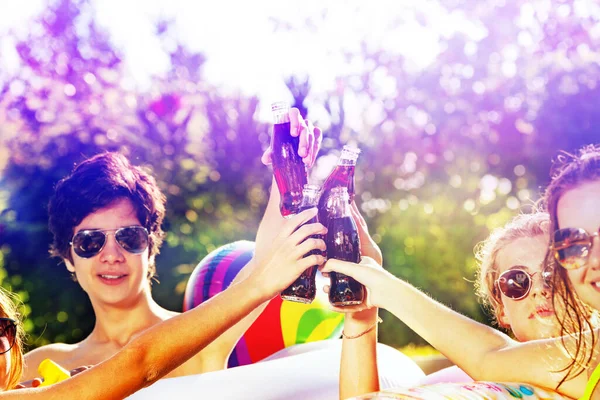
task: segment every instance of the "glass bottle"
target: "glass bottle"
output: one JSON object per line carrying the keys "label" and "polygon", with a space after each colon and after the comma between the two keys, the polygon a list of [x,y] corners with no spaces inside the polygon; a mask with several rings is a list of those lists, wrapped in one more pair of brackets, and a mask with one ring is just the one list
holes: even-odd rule
{"label": "glass bottle", "polygon": [[360,149],[350,147],[346,145],[343,148],[336,166],[326,179],[323,185],[319,203],[319,221],[325,226],[327,226],[328,203],[331,194],[331,190],[336,187],[346,187],[348,192],[350,204],[353,200],[355,195],[355,167],[358,156],[360,153]]}
{"label": "glass bottle", "polygon": [[[287,288],[281,292],[281,299],[292,301],[308,304],[314,300],[316,293],[316,283],[315,278],[318,266],[314,265],[306,270]],[[306,184],[303,190],[303,198],[298,210],[300,212],[317,206],[320,190],[319,186]],[[316,216],[303,224],[318,223],[318,216]],[[321,254],[321,250],[313,250],[305,255],[305,257],[314,254]],[[325,239],[322,235],[314,235],[310,237]]]}
{"label": "glass bottle", "polygon": [[304,185],[308,183],[307,169],[302,159],[298,154],[299,142],[299,137],[293,137],[290,132],[290,128],[289,105],[284,102],[277,102],[272,104],[272,109],[274,121],[273,133],[271,142],[272,154],[273,173],[281,196],[280,205],[280,211],[282,216],[286,217],[298,213],[298,208],[302,200],[302,192]]}
{"label": "glass bottle", "polygon": [[[331,258],[360,264],[361,258],[359,234],[355,223],[351,215],[350,210],[348,190],[345,186],[332,188],[329,201],[328,216],[328,230],[326,238],[327,252],[327,259]],[[330,277],[331,282],[329,293],[329,300],[332,305],[339,307],[361,304],[364,300],[365,290],[364,286],[354,279],[341,273],[331,272]]]}

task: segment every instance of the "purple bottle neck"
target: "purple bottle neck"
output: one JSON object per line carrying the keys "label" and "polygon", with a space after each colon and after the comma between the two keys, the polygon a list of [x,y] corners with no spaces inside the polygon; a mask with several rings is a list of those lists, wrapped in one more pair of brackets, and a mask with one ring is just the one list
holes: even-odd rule
{"label": "purple bottle neck", "polygon": [[344,146],[337,164],[338,165],[354,166],[360,153],[360,149],[347,146]]}
{"label": "purple bottle neck", "polygon": [[274,102],[271,107],[273,115],[273,119],[275,124],[282,124],[290,122],[289,111],[290,108],[288,102]]}

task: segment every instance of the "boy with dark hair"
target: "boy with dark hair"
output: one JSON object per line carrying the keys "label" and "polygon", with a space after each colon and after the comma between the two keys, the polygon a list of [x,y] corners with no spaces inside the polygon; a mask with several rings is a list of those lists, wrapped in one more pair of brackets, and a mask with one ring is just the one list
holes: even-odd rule
{"label": "boy with dark hair", "polygon": [[[151,296],[150,282],[155,273],[155,257],[159,252],[164,234],[161,227],[165,212],[165,197],[157,186],[154,178],[139,167],[131,165],[124,156],[114,153],[103,153],[83,162],[70,175],[59,182],[49,206],[49,225],[54,237],[50,253],[61,258],[89,297],[97,319],[93,331],[83,341],[73,344],[55,343],[36,349],[26,355],[25,380],[35,378],[37,367],[42,360],[49,358],[68,369],[97,364],[112,356],[142,331],[177,314],[158,305]],[[265,307],[266,303],[256,309],[189,360],[170,373],[168,377],[188,375],[224,369],[231,351],[241,336]],[[273,241],[285,222],[278,209],[279,197],[277,186],[273,185],[269,202],[257,234],[255,256],[236,278],[235,282],[243,279],[260,263],[264,263],[271,255]],[[298,109],[291,109],[290,114],[293,134],[301,136],[299,154],[309,166],[313,163],[320,144],[321,131],[299,117]],[[268,148],[263,157],[263,162],[269,165],[271,152]],[[314,245],[324,247],[324,243]]]}

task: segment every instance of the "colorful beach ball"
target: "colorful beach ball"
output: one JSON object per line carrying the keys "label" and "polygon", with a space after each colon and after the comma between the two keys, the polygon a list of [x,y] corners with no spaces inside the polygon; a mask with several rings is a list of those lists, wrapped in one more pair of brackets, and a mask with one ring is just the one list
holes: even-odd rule
{"label": "colorful beach ball", "polygon": [[[340,337],[343,324],[343,315],[329,310],[326,296],[320,289],[317,298],[310,304],[306,304],[284,301],[278,296],[272,299],[265,309],[236,345],[228,361],[229,367],[251,364],[269,356],[282,349],[292,345]],[[227,288],[241,269],[250,261],[254,253],[254,242],[246,241],[238,241],[223,246],[209,253],[195,268],[187,284],[184,300],[184,311],[193,308]]]}

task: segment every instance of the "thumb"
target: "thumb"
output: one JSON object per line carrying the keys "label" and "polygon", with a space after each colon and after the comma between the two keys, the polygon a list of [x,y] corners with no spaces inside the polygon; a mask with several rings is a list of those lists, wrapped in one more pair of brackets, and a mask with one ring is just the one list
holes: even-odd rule
{"label": "thumb", "polygon": [[267,166],[272,164],[272,151],[270,146],[263,154],[261,158],[261,162],[265,165],[267,165]]}
{"label": "thumb", "polygon": [[331,272],[338,272],[353,277],[353,273],[357,268],[357,264],[345,261],[334,259],[328,259],[324,265],[321,271],[326,273]]}

